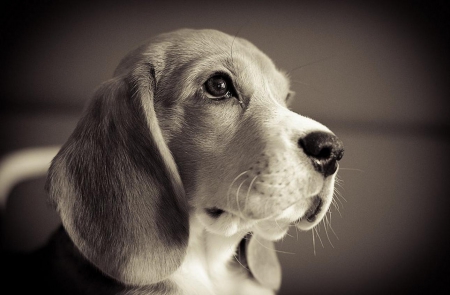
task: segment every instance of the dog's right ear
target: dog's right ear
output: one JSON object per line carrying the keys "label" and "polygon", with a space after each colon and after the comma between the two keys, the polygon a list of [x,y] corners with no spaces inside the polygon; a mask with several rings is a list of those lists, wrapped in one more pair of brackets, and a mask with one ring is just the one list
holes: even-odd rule
{"label": "dog's right ear", "polygon": [[183,186],[173,158],[163,138],[154,109],[155,76],[153,68],[148,65],[141,65],[130,69],[102,85],[98,90],[73,133],[53,161],[48,175],[47,188],[50,197],[61,217],[65,229],[76,246],[85,257],[104,273],[126,284],[135,285],[144,285],[158,282],[166,278],[178,268],[184,258],[188,240],[188,208]]}
{"label": "dog's right ear", "polygon": [[246,257],[249,268],[251,272],[257,281],[264,286],[275,291],[279,290],[281,283],[281,267],[275,249],[274,242],[257,235],[253,234],[248,242],[246,253]]}

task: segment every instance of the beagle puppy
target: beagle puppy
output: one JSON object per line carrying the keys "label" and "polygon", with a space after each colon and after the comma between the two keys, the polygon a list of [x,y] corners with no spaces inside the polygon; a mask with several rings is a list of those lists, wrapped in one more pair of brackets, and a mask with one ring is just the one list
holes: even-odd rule
{"label": "beagle puppy", "polygon": [[281,270],[272,242],[282,238],[291,226],[308,231],[320,222],[332,202],[336,172],[343,153],[343,143],[324,125],[289,110],[286,106],[292,98],[287,75],[277,69],[269,58],[248,41],[213,30],[189,30],[185,29],[161,35],[133,51],[121,61],[112,79],[101,85],[87,107],[74,132],[55,157],[49,170],[47,186],[50,200],[60,215],[63,227],[49,244],[54,257],[47,267],[54,274],[48,283],[62,294],[206,294],[210,295],[241,294],[275,294],[281,283]]}

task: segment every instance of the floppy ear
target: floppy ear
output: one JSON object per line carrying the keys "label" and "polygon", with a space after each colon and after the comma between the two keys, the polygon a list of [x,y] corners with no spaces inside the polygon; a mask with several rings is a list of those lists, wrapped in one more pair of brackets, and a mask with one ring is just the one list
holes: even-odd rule
{"label": "floppy ear", "polygon": [[146,65],[134,69],[105,83],[100,87],[71,136],[52,162],[47,183],[50,198],[60,215],[64,226],[75,245],[85,257],[106,274],[126,284],[137,285],[151,284],[163,280],[178,268],[184,258],[188,239],[188,211],[183,188],[174,160],[163,138],[154,109],[154,70]]}
{"label": "floppy ear", "polygon": [[281,283],[281,267],[276,254],[273,242],[265,239],[263,237],[253,234],[248,242],[246,254],[247,258],[247,262],[251,272],[258,282],[265,287],[274,290],[279,290]]}

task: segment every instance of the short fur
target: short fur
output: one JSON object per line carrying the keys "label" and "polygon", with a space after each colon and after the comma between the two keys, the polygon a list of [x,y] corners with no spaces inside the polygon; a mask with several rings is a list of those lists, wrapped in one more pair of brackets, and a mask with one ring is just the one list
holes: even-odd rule
{"label": "short fur", "polygon": [[[325,175],[316,168],[324,161],[301,147],[298,141],[314,131],[333,136],[329,129],[313,120],[299,115],[287,109],[286,100],[290,93],[287,76],[276,68],[270,59],[248,41],[213,30],[181,30],[159,36],[132,52],[120,63],[113,77],[98,89],[73,133],[54,159],[49,172],[47,187],[52,202],[61,216],[63,227],[55,236],[49,246],[58,257],[46,267],[56,274],[49,283],[57,292],[92,294],[274,294],[281,284],[281,271],[272,242],[283,237],[293,223],[302,230],[308,230],[317,224],[325,214],[332,200],[336,163],[342,156],[342,144],[333,137],[335,144],[327,162],[329,175]],[[217,74],[228,76],[234,88],[234,97],[218,100],[212,99],[205,88],[205,81]],[[313,220],[306,221],[318,197],[321,201]],[[235,258],[236,254],[243,254],[239,264]]]}

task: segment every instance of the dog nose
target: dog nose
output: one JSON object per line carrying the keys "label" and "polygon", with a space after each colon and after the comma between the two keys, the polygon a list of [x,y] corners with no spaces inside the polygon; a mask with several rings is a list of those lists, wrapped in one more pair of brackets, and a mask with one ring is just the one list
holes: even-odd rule
{"label": "dog nose", "polygon": [[308,134],[299,140],[299,144],[307,156],[311,158],[315,170],[324,175],[324,177],[330,176],[336,172],[338,166],[337,162],[343,158],[344,150],[342,141],[338,139],[338,137],[330,133],[317,131]]}

